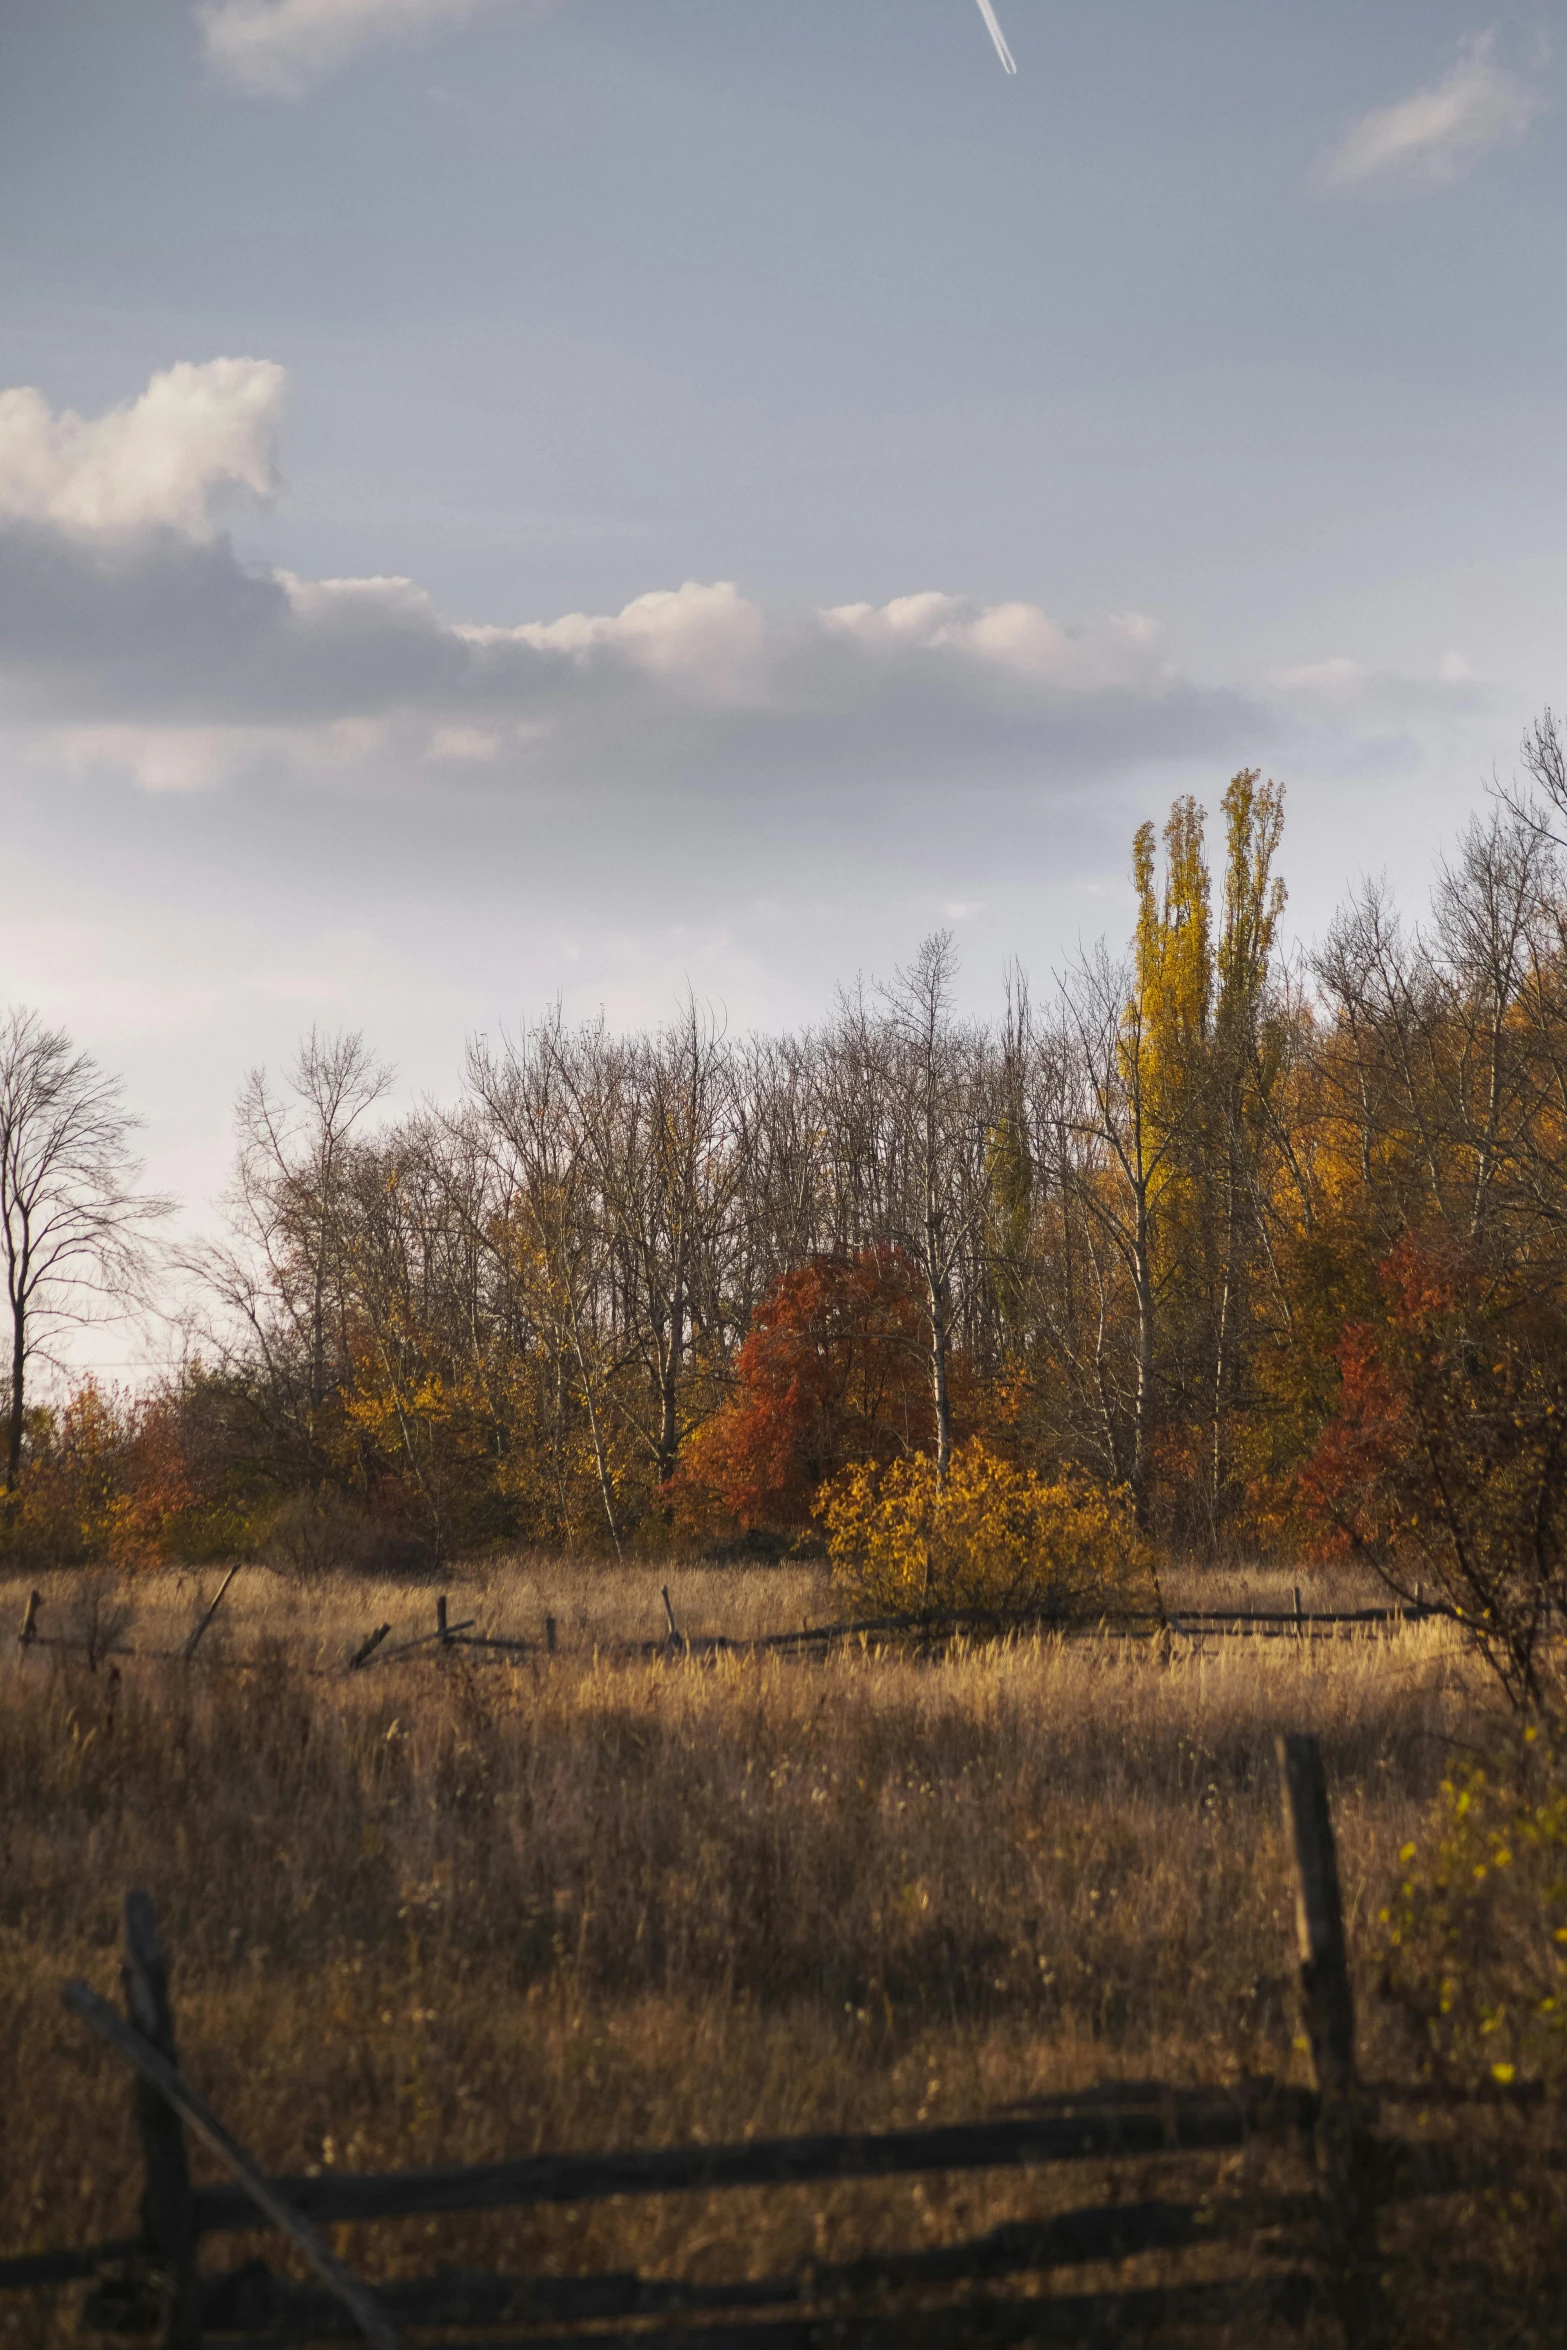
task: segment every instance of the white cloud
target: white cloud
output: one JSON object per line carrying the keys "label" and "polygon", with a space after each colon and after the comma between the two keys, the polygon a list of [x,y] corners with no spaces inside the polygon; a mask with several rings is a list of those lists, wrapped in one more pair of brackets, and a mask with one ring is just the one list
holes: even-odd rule
{"label": "white cloud", "polygon": [[[197,11],[208,56],[226,77],[257,94],[293,96],[367,47],[458,27],[496,0],[204,0]],[[541,14],[549,0],[510,0]]]}
{"label": "white cloud", "polygon": [[196,539],[208,535],[213,502],[236,489],[264,499],[276,487],[276,443],[284,395],[285,371],[273,363],[245,358],[221,358],[202,364],[181,363],[153,377],[139,399],[90,421],[69,410],[53,411],[36,388],[0,390],[0,520],[50,524],[73,534],[119,533],[162,526]]}
{"label": "white cloud", "polygon": [[666,679],[700,700],[723,704],[753,702],[765,696],[770,666],[769,626],[760,608],[741,595],[734,582],[687,582],[676,590],[654,590],[636,598],[615,615],[570,614],[546,623],[528,623],[514,628],[470,627],[457,632],[475,646],[526,645],[543,654],[566,657],[580,667],[599,654],[613,654],[651,677]]}
{"label": "white cloud", "polygon": [[913,650],[952,654],[1071,692],[1156,688],[1173,674],[1157,655],[1158,625],[1140,614],[1113,615],[1093,630],[1070,630],[1033,604],[1016,601],[980,607],[941,592],[927,592],[897,599],[879,608],[863,603],[828,609],[819,616],[824,627],[871,651]]}
{"label": "white cloud", "polygon": [[151,793],[189,792],[258,777],[351,775],[409,790],[723,791],[735,802],[856,781],[920,791],[980,771],[1031,784],[1047,771],[1075,778],[1124,762],[1243,748],[1257,733],[1256,705],[1183,678],[1163,656],[1154,623],[1134,613],[1074,628],[1023,600],[984,605],[937,591],[786,616],[768,613],[730,581],[693,582],[641,594],[611,613],[581,611],[509,624],[456,624],[407,576],[309,578],[245,562],[210,523],[213,500],[236,487],[264,495],[274,482],[284,371],[259,361],[226,360],[156,376],[138,401],[94,420],[52,412],[36,391],[0,393],[0,719],[44,732],[57,766],[123,772]]}
{"label": "white cloud", "polygon": [[286,592],[292,612],[307,627],[349,631],[435,623],[434,609],[427,594],[408,577],[397,575],[329,578],[309,582],[288,571],[281,571],[275,575]]}
{"label": "white cloud", "polygon": [[1464,41],[1455,64],[1444,78],[1390,105],[1373,110],[1351,125],[1322,161],[1321,178],[1328,190],[1346,191],[1372,184],[1434,187],[1450,184],[1464,177],[1482,156],[1500,146],[1518,143],[1547,102],[1522,74],[1497,62],[1494,33],[1488,31]]}

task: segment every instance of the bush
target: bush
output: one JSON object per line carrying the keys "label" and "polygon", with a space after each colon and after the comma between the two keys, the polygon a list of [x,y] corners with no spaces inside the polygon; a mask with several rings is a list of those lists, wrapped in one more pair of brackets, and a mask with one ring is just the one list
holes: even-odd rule
{"label": "bush", "polygon": [[267,1534],[264,1555],[272,1566],[305,1579],[314,1579],[335,1569],[358,1570],[365,1566],[375,1534],[366,1517],[331,1488],[324,1488],[317,1492],[297,1494],[282,1504],[274,1516]]}
{"label": "bush", "polygon": [[1567,2075],[1567,1744],[1533,1726],[1524,1731],[1516,1762],[1495,1774],[1476,1764],[1452,1770],[1444,1780],[1429,1840],[1405,1845],[1400,1856],[1406,1874],[1381,1917],[1386,1931],[1386,1987],[1417,2024],[1435,2072],[1453,2079],[1538,2080],[1560,2086]]}
{"label": "bush", "polygon": [[1109,1609],[1158,1610],[1158,1594],[1150,1555],[1121,1492],[1071,1477],[1051,1483],[998,1457],[976,1439],[954,1451],[945,1484],[938,1479],[934,1458],[921,1454],[883,1466],[865,1462],[847,1468],[824,1490],[816,1509],[840,1586],[856,1604],[915,1617],[958,1608],[1092,1616]]}

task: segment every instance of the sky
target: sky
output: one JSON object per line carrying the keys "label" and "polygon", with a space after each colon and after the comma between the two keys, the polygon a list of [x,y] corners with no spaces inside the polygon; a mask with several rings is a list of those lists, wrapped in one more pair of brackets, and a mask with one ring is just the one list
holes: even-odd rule
{"label": "sky", "polygon": [[32,1003],[125,1077],[154,1179],[203,1223],[230,1161],[233,1095],[247,1066],[286,1063],[302,1030],[357,1028],[400,1069],[400,1100],[453,1091],[468,1035],[497,1034],[552,1001],[626,1025],[665,1018],[689,988],[734,1030],[811,1020],[857,972],[887,972],[939,925],[955,930],[968,1009],[993,1010],[1014,955],[1040,992],[1082,941],[1128,929],[1130,833],[1186,790],[1212,805],[1243,764],[1285,783],[1292,921],[1308,943],[1358,876],[1384,873],[1410,905],[1563,679],[1567,172],[1560,9],[1405,0],[995,0],[1018,73],[1008,78],[972,0],[6,0],[0,40],[0,999]]}

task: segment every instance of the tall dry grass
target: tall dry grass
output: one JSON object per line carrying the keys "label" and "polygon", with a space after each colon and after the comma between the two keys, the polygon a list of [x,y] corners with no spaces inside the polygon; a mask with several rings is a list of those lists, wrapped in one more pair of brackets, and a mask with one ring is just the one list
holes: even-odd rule
{"label": "tall dry grass", "polygon": [[[822,1661],[731,1655],[706,1663],[625,1656],[614,1644],[660,1630],[659,1574],[602,1575],[521,1563],[500,1583],[453,1583],[452,1612],[535,1634],[555,1614],[560,1653],[513,1662],[430,1651],[349,1677],[345,1650],[385,1615],[430,1622],[430,1596],[336,1582],[302,1591],[247,1569],[194,1668],[138,1654],[90,1672],[78,1657],[12,1648],[0,1666],[0,2203],[6,2251],[115,2235],[133,2227],[136,2180],[125,2081],[58,2004],[67,1974],[115,1991],[120,1898],[131,1884],[152,1892],[172,1958],[179,2031],[187,2068],[268,2169],[373,2168],[599,2146],[968,2117],[1110,2074],[1196,2081],[1295,2068],[1290,1912],[1272,1749],[1278,1727],[1318,1730],[1329,1758],[1352,1938],[1363,1960],[1398,1848],[1436,1787],[1447,1738],[1472,1732],[1487,1702],[1447,1631],[1423,1626],[1388,1640],[1228,1642],[1203,1655],[1098,1637],[957,1647],[937,1660],[851,1649]],[[437,2254],[536,2269],[598,2264],[721,2276],[774,2273],[800,2260],[956,2235],[1082,2197],[1083,2177],[997,2177],[679,2200],[350,2231],[348,2251],[371,2275],[426,2270]],[[675,1588],[685,1629],[739,1632],[796,1624],[823,1604],[812,1569],[683,1574]],[[167,1578],[140,1586],[131,1642],[172,1647],[202,1595]],[[1362,1966],[1367,2067],[1407,2069],[1408,2053]],[[43,2342],[53,2321],[44,2303],[0,2305],[2,2338]]]}

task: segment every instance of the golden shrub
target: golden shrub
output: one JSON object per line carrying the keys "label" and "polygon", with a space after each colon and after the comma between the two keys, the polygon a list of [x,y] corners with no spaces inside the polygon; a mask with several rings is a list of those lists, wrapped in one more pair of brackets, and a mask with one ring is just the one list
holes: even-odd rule
{"label": "golden shrub", "polygon": [[1497,1768],[1455,1763],[1444,1780],[1428,1836],[1401,1849],[1401,1881],[1381,1917],[1385,1938],[1385,1986],[1421,2029],[1433,2070],[1448,2078],[1544,2081],[1559,2090],[1567,2076],[1567,1742],[1531,1724],[1523,1732],[1518,1751]]}
{"label": "golden shrub", "polygon": [[850,1465],[825,1488],[816,1506],[838,1583],[855,1604],[894,1614],[926,1615],[946,1610],[1041,1611],[1065,1617],[1159,1610],[1152,1560],[1122,1493],[1080,1477],[1048,1482],[1033,1471],[1015,1467],[975,1439],[954,1451],[944,1483],[932,1457],[921,1453],[884,1466],[869,1462]]}

